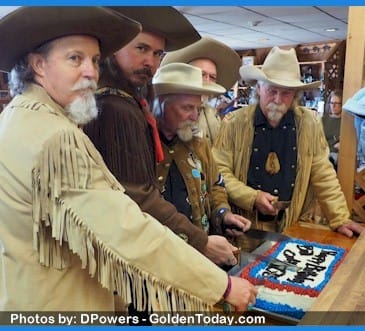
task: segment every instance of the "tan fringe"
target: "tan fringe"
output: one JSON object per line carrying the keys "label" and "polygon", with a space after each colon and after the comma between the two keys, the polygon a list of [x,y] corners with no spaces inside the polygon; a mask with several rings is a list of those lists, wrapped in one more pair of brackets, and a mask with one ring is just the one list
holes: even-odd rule
{"label": "tan fringe", "polygon": [[83,269],[88,267],[88,272],[92,277],[96,275],[101,285],[112,291],[117,291],[127,305],[134,297],[134,303],[138,310],[147,308],[154,311],[187,311],[209,311],[212,307],[200,299],[163,283],[155,277],[129,264],[113,252],[91,232],[79,217],[64,205],[61,194],[61,189],[70,188],[86,189],[92,180],[91,165],[87,158],[82,159],[85,172],[79,173],[78,159],[75,151],[79,149],[87,152],[90,156],[102,169],[106,179],[113,189],[123,191],[122,187],[109,172],[98,153],[85,135],[72,132],[63,132],[55,136],[44,146],[44,150],[38,165],[33,171],[33,185],[34,247],[39,253],[39,260],[42,265],[59,269],[65,268],[70,264],[71,251],[80,257]]}
{"label": "tan fringe", "polygon": [[310,178],[311,164],[306,163],[303,159],[312,154],[316,155],[319,149],[325,148],[324,142],[319,140],[321,140],[317,134],[313,139],[313,134],[318,133],[317,127],[319,118],[313,119],[308,118],[311,116],[316,116],[314,112],[310,113],[308,109],[301,107],[295,109],[295,115],[297,131],[297,144],[298,148],[297,159],[297,170],[295,186],[298,189],[294,189],[292,199],[291,208],[286,211],[285,218],[284,229],[297,222],[297,220],[301,217],[301,213],[306,210],[309,210],[314,202],[314,193],[310,183],[308,183],[308,189],[307,194],[303,195],[299,185],[307,185],[304,181],[304,178]]}

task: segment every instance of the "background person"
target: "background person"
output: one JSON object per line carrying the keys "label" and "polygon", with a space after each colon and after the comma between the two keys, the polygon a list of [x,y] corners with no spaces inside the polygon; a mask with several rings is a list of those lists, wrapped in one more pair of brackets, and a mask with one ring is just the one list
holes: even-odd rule
{"label": "background person", "polygon": [[322,118],[322,120],[325,136],[329,146],[330,152],[330,161],[334,166],[337,171],[337,165],[338,155],[340,144],[339,138],[340,138],[341,115],[342,111],[342,90],[335,90],[330,93],[327,101],[326,106],[325,112]]}

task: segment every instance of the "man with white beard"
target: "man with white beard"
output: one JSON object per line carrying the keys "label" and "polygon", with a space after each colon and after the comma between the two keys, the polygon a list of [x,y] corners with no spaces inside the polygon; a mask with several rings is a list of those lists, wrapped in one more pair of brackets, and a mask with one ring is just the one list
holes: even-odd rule
{"label": "man with white beard", "polygon": [[[301,91],[318,87],[321,82],[303,83],[300,79],[300,69],[294,48],[286,51],[275,46],[267,56],[261,69],[254,66],[242,66],[240,72],[242,79],[249,83],[256,83],[256,97],[252,105],[226,115],[215,145],[213,149],[213,155],[225,179],[229,199],[239,212],[253,221],[253,228],[275,231],[281,231],[301,219],[306,217],[315,197],[319,203],[331,229],[350,237],[363,230],[358,224],[351,221],[349,212],[335,172],[328,158],[328,148],[323,131],[321,120],[313,111],[298,105]],[[259,242],[246,238],[242,248],[252,250]],[[277,201],[286,201],[287,208]]]}
{"label": "man with white beard", "polygon": [[[179,63],[172,63],[160,67],[152,81],[155,94],[153,106],[153,112],[157,120],[160,136],[165,157],[157,166],[157,173],[160,190],[165,199],[174,204],[178,211],[187,216],[192,223],[210,234],[226,234],[230,236],[237,236],[249,229],[251,222],[245,218],[231,212],[224,186],[224,181],[217,168],[213,159],[208,141],[203,137],[198,125],[199,114],[202,106],[202,95],[209,94],[217,95],[225,91],[219,84],[203,81],[201,69],[187,64]],[[227,230],[227,226],[238,228],[242,231]]]}
{"label": "man with white beard", "polygon": [[[125,309],[132,302],[138,310],[146,309],[156,311],[209,311],[219,300],[224,299],[240,310],[245,310],[250,303],[254,303],[257,290],[247,280],[237,277],[228,278],[227,274],[148,214],[142,212],[136,203],[126,195],[123,187],[112,174],[93,144],[80,127],[97,115],[93,94],[99,77],[99,61],[129,43],[141,30],[140,24],[109,9],[98,7],[32,7],[24,6],[0,19],[0,39],[5,50],[0,57],[0,70],[12,72],[9,82],[13,98],[0,115],[0,311],[102,311],[113,312],[115,308]],[[121,298],[125,306],[115,307],[115,298]]]}

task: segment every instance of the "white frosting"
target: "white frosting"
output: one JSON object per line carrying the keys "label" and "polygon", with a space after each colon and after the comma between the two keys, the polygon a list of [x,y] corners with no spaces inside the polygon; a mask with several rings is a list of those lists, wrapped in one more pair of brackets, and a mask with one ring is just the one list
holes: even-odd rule
{"label": "white frosting", "polygon": [[[329,251],[334,252],[330,250],[322,250],[324,249],[312,245],[313,251],[306,251],[311,255],[304,255],[297,243],[289,241],[276,257],[279,261],[289,262],[299,267],[302,271],[311,269],[315,275],[308,275],[301,285],[304,286],[308,286],[314,289],[324,281],[329,266],[333,264],[336,256],[328,254],[323,255],[324,252]],[[268,268],[262,270],[256,275],[259,276],[266,275],[267,272],[271,272],[281,275],[276,277],[275,278],[280,282],[289,282],[294,285],[296,276],[298,276],[298,271],[290,268],[282,267],[280,272],[280,267],[276,268],[274,267]],[[285,255],[293,254],[293,258],[300,262],[292,261]],[[322,253],[323,260],[318,260],[321,256]]]}
{"label": "white frosting", "polygon": [[[283,266],[273,265],[268,262],[266,268],[260,270],[254,275],[250,272],[251,277],[262,279],[263,277],[268,279],[265,281],[274,280],[278,281],[285,286],[290,285],[302,287],[304,286],[319,291],[327,281],[332,272],[332,268],[336,259],[336,251],[315,246],[315,244],[307,242],[303,245],[294,241],[292,242],[287,242],[281,251],[273,254],[279,260],[295,264],[301,270],[294,270]],[[286,304],[296,309],[300,309],[306,311],[310,308],[315,298],[304,294],[297,294],[289,290],[272,289],[261,285],[258,288],[258,294],[257,298],[273,304]],[[271,276],[268,274],[274,274],[277,276]]]}
{"label": "white frosting", "polygon": [[276,289],[275,290],[261,286],[257,286],[258,292],[257,298],[267,301],[274,304],[286,304],[293,307],[307,311],[310,307],[315,299],[316,298],[305,295],[299,295],[292,292],[285,291],[280,291]]}

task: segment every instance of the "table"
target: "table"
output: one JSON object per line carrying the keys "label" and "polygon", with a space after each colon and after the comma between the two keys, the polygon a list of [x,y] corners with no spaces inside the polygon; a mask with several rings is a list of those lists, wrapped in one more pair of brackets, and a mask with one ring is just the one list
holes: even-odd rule
{"label": "table", "polygon": [[[338,325],[353,324],[365,324],[365,313],[350,313],[352,311],[365,310],[365,254],[363,254],[365,247],[365,233],[358,237],[349,238],[331,230],[326,226],[308,223],[300,222],[285,230],[284,234],[301,239],[326,244],[334,245],[345,248],[349,251],[343,262],[335,273],[330,281],[320,295],[315,301],[310,310],[299,323],[299,325],[307,325],[334,324],[335,321]],[[270,318],[270,316],[266,319],[267,325],[287,325],[294,324],[282,319]],[[338,310],[347,310],[349,313],[343,314],[338,314]]]}
{"label": "table", "polygon": [[336,245],[351,249],[327,285],[313,304],[310,309],[298,324],[303,325],[365,325],[365,233],[363,232],[357,240],[344,238],[335,239],[332,235],[328,236],[324,235],[324,240],[335,240]]}

